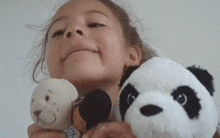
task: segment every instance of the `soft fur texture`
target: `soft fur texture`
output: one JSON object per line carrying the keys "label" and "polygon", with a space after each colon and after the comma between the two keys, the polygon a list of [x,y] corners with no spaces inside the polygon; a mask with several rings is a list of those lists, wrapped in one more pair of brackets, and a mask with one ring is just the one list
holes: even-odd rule
{"label": "soft fur texture", "polygon": [[71,126],[72,122],[72,113],[74,104],[73,103],[78,97],[78,93],[76,89],[71,83],[66,80],[62,79],[56,79],[52,78],[44,81],[39,84],[35,89],[32,95],[31,106],[31,114],[32,118],[36,124],[42,127],[51,129],[64,130]]}
{"label": "soft fur texture", "polygon": [[119,96],[118,103],[115,110],[117,121],[124,121],[130,124],[133,132],[137,138],[189,138],[212,138],[216,131],[218,123],[218,117],[217,110],[211,95],[213,95],[214,89],[212,80],[213,80],[212,76],[205,70],[194,66],[187,69],[167,58],[155,57],[146,62],[133,72],[129,71],[131,75],[127,74],[123,84],[121,88],[121,92]]}
{"label": "soft fur texture", "polygon": [[76,104],[78,96],[78,93],[76,89],[69,81],[62,79],[57,79],[51,78],[40,83],[35,89],[32,95],[31,106],[31,115],[34,122],[38,125],[44,128],[51,129],[61,130],[65,130],[70,127],[75,132],[69,132],[75,134],[74,137],[75,138],[81,137],[79,132],[83,132],[88,130],[99,123],[107,121],[112,107],[111,99],[107,93],[101,90],[96,90],[88,92],[85,96],[80,103]]}

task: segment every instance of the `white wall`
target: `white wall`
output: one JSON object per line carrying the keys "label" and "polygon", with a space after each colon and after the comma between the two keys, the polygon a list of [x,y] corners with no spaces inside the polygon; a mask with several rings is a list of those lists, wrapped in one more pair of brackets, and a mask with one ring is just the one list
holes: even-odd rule
{"label": "white wall", "polygon": [[[218,99],[220,98],[220,34],[220,0],[184,0],[180,1],[172,0],[124,0],[131,8],[140,20],[145,28],[142,34],[147,38],[147,42],[157,47],[168,56],[184,66],[188,66],[195,64],[207,69],[215,78],[216,93],[214,99],[220,112],[220,103]],[[35,84],[30,79],[30,72],[26,66],[30,56],[27,56],[33,46],[33,40],[38,33],[25,27],[27,24],[40,25],[46,21],[53,12],[52,10],[57,3],[58,0],[5,0],[1,0],[0,5],[0,78],[0,138],[22,138],[27,137],[27,128],[32,122],[29,112],[29,103],[31,94]]]}

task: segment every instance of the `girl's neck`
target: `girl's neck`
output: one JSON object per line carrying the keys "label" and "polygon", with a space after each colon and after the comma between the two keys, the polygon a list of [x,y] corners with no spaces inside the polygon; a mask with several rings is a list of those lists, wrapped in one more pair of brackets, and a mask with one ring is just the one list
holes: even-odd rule
{"label": "girl's neck", "polygon": [[83,98],[87,92],[97,89],[100,89],[106,92],[107,92],[110,97],[112,101],[112,105],[114,106],[117,102],[117,98],[119,93],[119,88],[118,84],[113,84],[107,83],[109,84],[101,85],[95,85],[97,84],[88,85],[88,84],[81,87],[77,87],[78,93],[79,93],[79,97]]}

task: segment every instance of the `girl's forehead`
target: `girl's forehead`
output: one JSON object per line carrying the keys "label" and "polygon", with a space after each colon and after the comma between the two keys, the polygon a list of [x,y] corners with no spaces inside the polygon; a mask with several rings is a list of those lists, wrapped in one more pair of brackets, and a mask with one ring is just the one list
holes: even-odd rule
{"label": "girl's forehead", "polygon": [[77,15],[86,13],[86,11],[97,11],[104,14],[105,15],[109,18],[115,18],[115,17],[109,8],[101,2],[97,0],[71,0],[59,8],[55,15],[54,14],[53,21],[61,16],[71,15],[73,14]]}

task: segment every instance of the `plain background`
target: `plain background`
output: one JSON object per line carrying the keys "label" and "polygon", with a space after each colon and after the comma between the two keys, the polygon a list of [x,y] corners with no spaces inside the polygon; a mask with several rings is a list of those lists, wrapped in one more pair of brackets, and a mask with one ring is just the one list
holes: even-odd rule
{"label": "plain background", "polygon": [[[214,98],[220,112],[220,104],[219,100],[220,96],[220,39],[220,0],[132,0],[124,0],[124,7],[132,13],[132,17],[137,17],[140,21],[142,25],[139,29],[142,37],[147,39],[145,41],[158,48],[169,57],[185,67],[195,64],[207,69],[215,78],[215,82],[216,92]],[[31,71],[29,66],[26,65],[30,62],[31,53],[30,53],[32,48],[39,40],[34,38],[38,36],[38,32],[27,28],[26,24],[37,25],[41,25],[45,23],[54,12],[55,8],[62,3],[57,0],[1,0],[0,3],[0,138],[23,138],[27,137],[27,127],[33,123],[30,116],[30,111],[29,107],[31,94],[36,85],[32,82],[30,77]],[[135,22],[140,22],[134,18],[133,18]]]}

